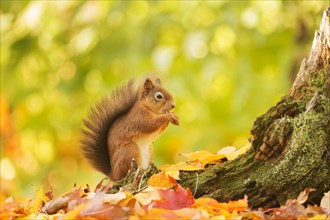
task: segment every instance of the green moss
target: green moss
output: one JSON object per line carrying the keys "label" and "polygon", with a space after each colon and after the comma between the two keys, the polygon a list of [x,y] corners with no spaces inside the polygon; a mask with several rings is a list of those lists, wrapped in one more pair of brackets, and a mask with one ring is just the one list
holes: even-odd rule
{"label": "green moss", "polygon": [[[322,90],[326,88],[326,74],[324,70],[319,73],[318,77],[310,81],[312,85],[304,97],[304,103],[308,103],[315,95],[315,91],[320,91],[315,98],[315,103],[309,111],[302,111],[299,115],[292,119],[293,127],[293,131],[289,146],[289,150],[283,159],[279,163],[275,165],[270,174],[265,176],[262,182],[267,186],[279,187],[282,191],[287,191],[287,194],[293,198],[297,196],[298,193],[306,187],[317,187],[320,182],[328,183],[328,176],[329,168],[324,160],[324,156],[329,149],[329,129],[328,127],[330,123],[330,101],[326,95]],[[278,198],[281,202],[286,200],[287,196]],[[325,188],[330,188],[329,183]]]}
{"label": "green moss", "polygon": [[145,187],[147,184],[148,179],[154,174],[160,172],[154,164],[150,164],[148,168],[145,170],[140,171],[137,175],[135,171],[129,172],[126,177],[116,182],[113,187],[108,190],[108,193],[115,193],[119,191],[122,187],[125,188],[125,191],[130,191],[132,192],[140,189],[141,188]]}
{"label": "green moss", "polygon": [[[321,90],[325,90],[326,88],[326,84],[328,76],[326,75],[328,74],[327,71],[330,71],[326,68],[322,70],[321,70],[315,74],[317,76],[315,77],[311,77],[309,82],[311,86],[311,88],[317,88]],[[314,76],[314,74],[311,75]]]}

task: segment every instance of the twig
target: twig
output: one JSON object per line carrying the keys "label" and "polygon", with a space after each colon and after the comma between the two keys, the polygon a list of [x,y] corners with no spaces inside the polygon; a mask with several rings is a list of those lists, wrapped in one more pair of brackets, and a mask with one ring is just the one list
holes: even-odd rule
{"label": "twig", "polygon": [[195,198],[196,191],[197,193],[199,179],[198,176],[199,178],[197,171],[196,174],[196,180],[195,191],[193,195]]}
{"label": "twig", "polygon": [[138,188],[139,191],[141,188],[142,184],[145,173],[144,171],[143,173],[140,180]]}

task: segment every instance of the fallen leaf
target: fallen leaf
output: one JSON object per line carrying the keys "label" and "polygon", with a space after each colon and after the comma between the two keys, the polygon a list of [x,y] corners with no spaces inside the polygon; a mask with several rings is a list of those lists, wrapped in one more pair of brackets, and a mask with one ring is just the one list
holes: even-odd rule
{"label": "fallen leaf", "polygon": [[95,192],[91,192],[87,194],[86,199],[93,199],[95,197],[96,193]]}
{"label": "fallen leaf", "polygon": [[249,149],[250,149],[251,145],[252,144],[249,144],[245,146],[241,148],[240,148],[234,152],[230,154],[227,154],[226,157],[228,160],[233,160],[235,159],[239,156],[243,154]]}
{"label": "fallen leaf", "polygon": [[312,215],[324,214],[326,213],[324,209],[316,205],[308,205],[306,209],[305,207],[307,215],[309,215],[314,214]]}
{"label": "fallen leaf", "polygon": [[125,206],[133,208],[136,202],[136,200],[133,195],[133,194],[129,192],[125,192],[126,196],[126,198],[120,201],[119,201],[118,205],[123,206]]}
{"label": "fallen leaf", "polygon": [[108,203],[114,205],[118,204],[121,201],[126,198],[126,196],[125,192],[117,192],[119,193],[111,194],[106,194],[103,200],[104,203]]}
{"label": "fallen leaf", "polygon": [[166,166],[164,170],[164,167],[163,169],[167,175],[177,180],[179,180],[179,172],[180,170],[185,171],[192,171],[203,170],[205,165],[205,164],[202,163],[198,161],[190,161],[186,162],[180,162],[174,165],[168,166]]}
{"label": "fallen leaf", "polygon": [[[81,197],[86,196],[86,195],[80,186],[79,188],[74,187],[71,192],[72,193],[67,194],[69,197],[68,203],[67,210],[68,211],[74,210],[77,206],[83,203],[84,199]],[[87,196],[89,195],[88,193]]]}
{"label": "fallen leaf", "polygon": [[165,170],[171,166],[173,165],[170,164],[165,164],[157,167],[159,168],[157,169],[161,170]]}
{"label": "fallen leaf", "polygon": [[42,212],[49,214],[54,214],[58,212],[58,211],[67,207],[68,205],[69,197],[57,197],[46,203],[42,209]]}
{"label": "fallen leaf", "polygon": [[196,198],[194,205],[193,203],[192,208],[194,208],[202,210],[206,210],[209,214],[214,215],[219,214],[219,210],[215,210],[212,206],[213,204],[217,204],[218,203],[217,200],[210,198],[198,198],[197,200]]}
{"label": "fallen leaf", "polygon": [[180,162],[174,165],[173,167],[176,169],[184,171],[191,171],[204,170],[205,165],[203,163],[196,161],[189,161],[187,162]]}
{"label": "fallen leaf", "polygon": [[89,206],[82,210],[78,216],[79,217],[83,217],[84,219],[92,217],[92,218],[99,219],[127,219],[128,215],[128,210],[123,207],[116,205],[106,204],[102,204],[96,208],[92,206]]}
{"label": "fallen leaf", "polygon": [[322,208],[328,213],[330,214],[330,191],[326,192],[328,193],[324,193],[324,195],[322,199],[321,198],[320,207]]}
{"label": "fallen leaf", "polygon": [[180,218],[187,219],[205,219],[209,218],[209,214],[204,210],[200,210],[192,208],[183,208],[181,209],[175,210],[172,212],[176,213],[174,214]]}
{"label": "fallen leaf", "polygon": [[222,211],[227,211],[231,212],[235,211],[240,212],[245,211],[248,207],[248,203],[247,196],[245,196],[244,199],[239,200],[235,201],[230,201],[227,203],[220,203],[215,200],[216,199],[206,198],[198,198],[192,207],[204,209],[211,213],[213,212],[213,214],[219,214],[223,215]]}
{"label": "fallen leaf", "polygon": [[321,220],[324,219],[322,220],[329,219],[329,216],[327,219],[327,215],[323,214],[320,214],[316,215],[312,217],[308,218],[308,220]]}
{"label": "fallen leaf", "polygon": [[143,220],[144,219],[178,219],[179,217],[171,210],[164,209],[158,208],[153,208],[149,210],[148,210],[144,216],[141,216]]}
{"label": "fallen leaf", "polygon": [[34,200],[34,201],[31,206],[31,207],[28,208],[30,214],[37,213],[42,206],[43,203],[45,202],[45,203],[49,201],[49,199],[43,192],[42,186],[39,190],[35,189],[36,197]]}
{"label": "fallen leaf", "polygon": [[136,216],[145,216],[146,214],[146,210],[142,207],[140,202],[136,202],[134,205],[134,213],[137,218],[139,219],[141,219]]}
{"label": "fallen leaf", "polygon": [[274,213],[273,215],[275,219],[296,219],[297,216],[301,217],[305,216],[306,218],[308,213],[305,208],[305,207],[296,200],[288,200],[285,205],[281,206],[280,208],[274,209]]}
{"label": "fallen leaf", "polygon": [[64,219],[77,219],[77,217],[82,210],[86,208],[88,204],[86,203],[82,203],[84,204],[81,204],[75,207],[75,209],[74,209],[71,211],[70,211],[67,213],[66,214],[63,218]]}
{"label": "fallen leaf", "polygon": [[27,213],[25,209],[23,207],[16,204],[15,203],[12,197],[8,197],[4,202],[1,202],[0,207],[0,219],[10,219],[16,217],[20,217],[28,215],[30,213]]}
{"label": "fallen leaf", "polygon": [[[121,207],[117,205],[114,205],[107,203],[104,202],[106,195],[104,191],[97,191],[93,199],[85,200],[85,201],[87,205],[79,213],[78,212],[76,217],[90,218],[91,217],[99,219],[106,219],[111,218],[109,219],[120,218],[126,218],[127,216],[127,210],[125,210]],[[119,192],[117,195],[118,197],[122,197],[122,196]],[[126,197],[125,192],[124,195]],[[114,196],[113,199],[115,199]]]}
{"label": "fallen leaf", "polygon": [[180,179],[179,174],[180,176],[180,172],[177,168],[173,167],[169,167],[169,168],[165,170],[165,173],[169,176],[176,180],[179,180]]}
{"label": "fallen leaf", "polygon": [[224,154],[226,157],[229,153],[230,154],[234,153],[237,149],[236,147],[230,146],[226,146],[228,147],[224,147],[220,149],[217,153],[218,154]]}
{"label": "fallen leaf", "polygon": [[241,212],[247,210],[248,206],[247,198],[245,195],[244,199],[235,201],[230,201],[226,204],[228,204],[227,209],[228,210],[232,212],[235,211]]}
{"label": "fallen leaf", "polygon": [[176,185],[175,189],[158,189],[158,192],[161,197],[161,200],[155,201],[153,205],[154,208],[159,208],[175,210],[179,209],[184,208],[190,207],[195,201],[189,189],[185,189],[180,186],[181,185]]}
{"label": "fallen leaf", "polygon": [[151,203],[152,201],[157,200],[163,199],[162,198],[159,193],[156,189],[150,186],[149,185],[146,189],[140,192],[133,196],[141,205],[147,205]]}
{"label": "fallen leaf", "polygon": [[103,182],[106,180],[108,180],[108,178],[103,178],[97,185],[95,188],[94,192],[100,191],[104,191],[104,192],[108,190],[113,184],[111,181],[107,184],[105,185],[103,185]]}
{"label": "fallen leaf", "polygon": [[53,199],[54,199],[52,188],[46,193],[45,192],[45,196],[48,197],[49,201]]}
{"label": "fallen leaf", "polygon": [[167,188],[171,187],[177,183],[174,178],[168,175],[163,171],[160,172],[156,174],[153,174],[149,179],[147,183],[149,186],[162,187]]}
{"label": "fallen leaf", "polygon": [[207,163],[218,161],[226,157],[222,154],[213,154],[207,151],[195,151],[197,152],[187,153],[181,154],[190,160],[193,161],[199,161],[205,164],[209,164]]}
{"label": "fallen leaf", "polygon": [[296,200],[297,200],[298,203],[301,204],[305,203],[307,200],[310,192],[312,192],[316,190],[312,188],[306,188],[305,190],[300,193]]}

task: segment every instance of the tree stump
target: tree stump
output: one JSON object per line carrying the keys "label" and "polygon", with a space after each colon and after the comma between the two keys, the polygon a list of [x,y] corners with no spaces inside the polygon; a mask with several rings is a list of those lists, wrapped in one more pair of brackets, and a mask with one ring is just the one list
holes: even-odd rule
{"label": "tree stump", "polygon": [[309,187],[315,188],[316,192],[311,194],[310,198],[314,203],[321,199],[323,193],[330,190],[330,6],[323,14],[319,30],[316,30],[309,58],[303,60],[299,71],[289,93],[283,97],[278,103],[264,114],[257,118],[251,130],[252,138],[252,148],[245,154],[235,160],[220,164],[213,165],[197,175],[186,172],[180,176],[182,185],[191,189],[197,189],[195,197],[211,197],[221,201],[236,200],[247,194],[249,198],[249,205],[253,207],[272,207],[280,205],[288,199],[296,198],[300,192]]}
{"label": "tree stump", "polygon": [[[302,61],[300,69],[290,90],[278,103],[264,114],[257,118],[251,130],[252,138],[252,148],[235,160],[209,165],[204,171],[188,172],[180,172],[180,184],[185,187],[189,187],[195,197],[210,197],[220,201],[237,200],[247,195],[249,199],[249,206],[254,208],[259,207],[274,207],[284,203],[288,199],[296,198],[300,192],[309,187],[317,189],[310,196],[311,202],[318,202],[326,191],[330,191],[330,6],[323,14],[319,30],[316,31],[309,58]],[[126,179],[121,180],[113,187],[114,191],[131,180],[130,174]]]}

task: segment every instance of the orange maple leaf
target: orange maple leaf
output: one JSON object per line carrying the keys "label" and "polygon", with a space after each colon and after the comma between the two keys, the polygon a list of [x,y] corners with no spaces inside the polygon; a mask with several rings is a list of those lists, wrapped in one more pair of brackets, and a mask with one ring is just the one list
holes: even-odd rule
{"label": "orange maple leaf", "polygon": [[149,179],[147,184],[150,186],[158,187],[162,187],[167,188],[171,187],[176,184],[177,184],[176,180],[172,177],[168,175],[163,171],[160,172],[156,174],[153,174]]}

